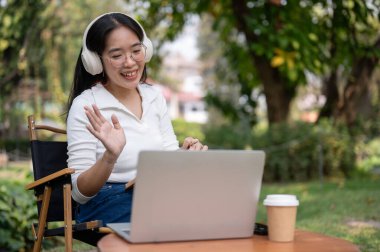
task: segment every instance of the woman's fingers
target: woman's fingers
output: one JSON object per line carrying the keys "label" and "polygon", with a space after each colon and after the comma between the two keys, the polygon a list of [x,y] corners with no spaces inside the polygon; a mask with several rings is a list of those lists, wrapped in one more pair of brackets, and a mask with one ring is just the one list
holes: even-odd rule
{"label": "woman's fingers", "polygon": [[194,144],[190,147],[190,150],[201,151],[201,150],[203,151],[208,150],[208,146],[204,145],[203,145],[199,142],[198,142]]}
{"label": "woman's fingers", "polygon": [[201,150],[203,151],[207,151],[208,150],[208,146],[206,145],[204,145]]}
{"label": "woman's fingers", "polygon": [[97,104],[92,104],[92,106],[96,116],[97,116],[100,121],[100,122],[104,123],[106,120],[100,112],[100,111],[96,105]]}
{"label": "woman's fingers", "polygon": [[[96,105],[94,104],[92,104],[92,109],[87,106],[84,106],[85,112],[90,122],[92,127],[97,131],[99,130],[104,123],[107,123],[107,121],[100,112],[100,111]],[[117,117],[116,120],[118,123]]]}
{"label": "woman's fingers", "polygon": [[94,129],[90,124],[87,124],[86,127],[90,132],[91,133],[96,137],[98,137],[98,132],[95,130]]}
{"label": "woman's fingers", "polygon": [[202,144],[199,140],[199,139],[194,138],[190,137],[186,137],[184,141],[182,147],[182,149],[191,150],[199,151],[201,150],[203,151],[208,150],[208,146]]}
{"label": "woman's fingers", "polygon": [[190,149],[190,150],[194,149],[196,144],[198,143],[200,144],[199,140],[195,138],[190,137],[186,137],[188,138],[185,138],[184,143],[183,141],[182,149]]}
{"label": "woman's fingers", "polygon": [[121,126],[118,119],[116,115],[112,114],[111,119],[111,120],[113,124],[115,129],[120,129],[121,127]]}
{"label": "woman's fingers", "polygon": [[[98,108],[94,103],[92,106],[93,110],[88,107],[89,106],[84,106],[85,112],[91,124],[87,126],[90,132],[94,134],[96,132],[100,132],[105,124],[109,124],[109,123],[103,116]],[[117,129],[121,129],[122,128],[118,119],[116,115],[112,114],[111,119],[113,126],[113,128]]]}
{"label": "woman's fingers", "polygon": [[191,146],[191,142],[193,138],[189,137],[187,137],[186,139],[185,137],[182,147],[183,149],[187,149]]}
{"label": "woman's fingers", "polygon": [[86,115],[90,122],[92,127],[96,130],[98,130],[101,125],[101,123],[99,119],[97,119],[97,118],[93,111],[86,106],[84,107]]}
{"label": "woman's fingers", "polygon": [[105,119],[96,105],[92,105],[92,107],[85,106],[84,109],[90,123],[86,127],[92,135],[101,141],[107,151],[114,155],[118,157],[122,151],[126,143],[126,140],[124,132],[116,115],[113,114],[111,117],[111,122]]}

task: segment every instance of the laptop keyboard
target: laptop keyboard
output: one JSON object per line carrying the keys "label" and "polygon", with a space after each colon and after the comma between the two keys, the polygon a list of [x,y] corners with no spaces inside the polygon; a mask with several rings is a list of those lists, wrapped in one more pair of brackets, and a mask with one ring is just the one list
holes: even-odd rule
{"label": "laptop keyboard", "polygon": [[123,229],[122,232],[128,235],[130,235],[130,229]]}

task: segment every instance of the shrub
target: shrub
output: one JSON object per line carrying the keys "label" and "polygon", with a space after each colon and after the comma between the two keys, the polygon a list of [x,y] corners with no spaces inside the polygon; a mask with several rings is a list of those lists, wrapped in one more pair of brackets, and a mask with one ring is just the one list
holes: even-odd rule
{"label": "shrub", "polygon": [[5,149],[8,151],[16,149],[18,149],[23,152],[28,152],[30,145],[30,141],[27,139],[19,139],[15,140],[7,139],[3,139],[5,140],[0,140],[0,149]]}
{"label": "shrub", "polygon": [[318,178],[320,175],[332,177],[341,176],[348,177],[355,166],[355,154],[354,149],[355,143],[345,127],[333,126],[331,122],[326,121],[318,124],[318,125],[302,122],[274,124],[267,128],[256,129],[252,131],[240,125],[224,125],[217,127],[209,127],[205,129],[206,142],[211,148],[238,149],[260,149],[266,151],[266,161],[264,175],[264,181],[304,181]]}
{"label": "shrub", "polygon": [[7,151],[5,152],[10,152],[17,151],[20,155],[25,157],[29,155],[30,141],[26,139],[15,139],[17,140],[9,139],[0,139],[0,151],[5,150]]}
{"label": "shrub", "polygon": [[31,192],[25,191],[24,186],[19,182],[1,179],[0,194],[0,248],[6,251],[18,251],[29,250],[32,248],[34,240],[31,230],[31,221],[37,219],[37,209],[35,205],[35,200],[31,198]]}
{"label": "shrub", "polygon": [[205,138],[203,133],[202,130],[202,124],[197,123],[187,122],[181,119],[177,119],[172,121],[175,134],[177,135],[177,139],[179,140],[181,146],[185,138],[190,136],[198,139],[202,142],[203,142]]}
{"label": "shrub", "polygon": [[255,149],[264,149],[267,155],[264,176],[264,180],[269,181],[304,181],[318,178],[320,176],[327,176],[331,177],[348,176],[355,166],[355,156],[352,139],[345,128],[334,127],[330,122],[323,122],[318,125],[300,122],[292,124],[277,124],[269,127],[267,131],[262,134],[253,134],[252,139],[252,147]]}
{"label": "shrub", "polygon": [[250,129],[245,128],[242,124],[224,124],[220,126],[212,126],[214,125],[209,126],[204,129],[205,133],[205,143],[212,149],[246,149],[250,144],[250,140],[251,136],[250,133]]}
{"label": "shrub", "polygon": [[375,168],[380,168],[380,139],[379,137],[371,139],[367,142],[364,141],[357,145],[356,147],[356,151],[358,162],[358,169],[363,172],[369,172],[373,170]]}

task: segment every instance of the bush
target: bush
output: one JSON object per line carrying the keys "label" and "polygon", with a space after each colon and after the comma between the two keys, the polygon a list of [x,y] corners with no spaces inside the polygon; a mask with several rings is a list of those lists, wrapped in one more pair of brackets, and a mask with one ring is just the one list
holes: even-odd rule
{"label": "bush", "polygon": [[190,136],[199,139],[202,143],[204,140],[204,135],[202,131],[202,124],[196,123],[187,122],[181,119],[172,120],[174,131],[180,143],[181,146],[185,138]]}
{"label": "bush", "polygon": [[220,126],[209,126],[205,128],[205,143],[212,149],[244,149],[249,148],[251,135],[250,134],[250,129],[245,128],[243,125],[239,124],[234,125],[225,124]]}
{"label": "bush", "polygon": [[31,230],[31,221],[38,219],[37,210],[34,199],[31,199],[31,192],[26,191],[21,183],[18,182],[1,179],[0,194],[0,250],[7,251],[25,251],[31,250],[34,240]]}
{"label": "bush", "polygon": [[333,177],[340,176],[348,177],[355,166],[355,143],[345,127],[339,127],[332,125],[330,122],[326,121],[317,125],[301,122],[276,124],[264,129],[256,129],[252,131],[240,125],[224,125],[217,127],[210,127],[205,130],[206,142],[211,148],[224,149],[260,149],[266,151],[266,161],[264,173],[264,181],[304,181],[318,178],[320,175],[320,168],[323,176]]}
{"label": "bush", "polygon": [[356,152],[358,160],[358,169],[363,172],[369,172],[376,168],[380,168],[380,139],[379,137],[369,140],[368,142],[364,141],[359,143],[356,147]]}
{"label": "bush", "polygon": [[18,151],[20,155],[25,156],[29,156],[30,142],[29,140],[25,139],[18,139],[14,140],[8,139],[1,139],[0,142],[0,151],[5,150],[8,152]]}
{"label": "bush", "polygon": [[260,134],[253,134],[251,139],[253,149],[264,149],[267,155],[264,176],[264,181],[304,181],[318,178],[320,175],[331,177],[343,176],[348,177],[355,166],[355,161],[354,144],[348,132],[343,128],[335,127],[331,124],[327,122],[323,122],[317,125],[300,122],[292,124],[281,124],[273,125],[264,132]]}

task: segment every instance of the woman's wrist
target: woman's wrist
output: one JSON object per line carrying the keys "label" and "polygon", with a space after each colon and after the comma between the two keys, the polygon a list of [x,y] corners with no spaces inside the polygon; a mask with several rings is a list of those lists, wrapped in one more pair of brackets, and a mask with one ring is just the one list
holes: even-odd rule
{"label": "woman's wrist", "polygon": [[115,155],[106,150],[103,155],[102,160],[106,163],[110,165],[114,165],[116,162],[118,158],[119,157]]}

